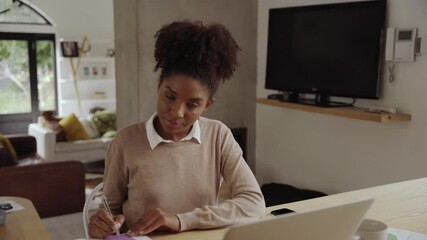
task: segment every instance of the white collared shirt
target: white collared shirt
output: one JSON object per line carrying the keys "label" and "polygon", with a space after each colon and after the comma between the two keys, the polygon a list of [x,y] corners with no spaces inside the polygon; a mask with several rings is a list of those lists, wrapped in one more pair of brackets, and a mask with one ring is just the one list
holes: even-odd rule
{"label": "white collared shirt", "polygon": [[[147,122],[146,120],[145,126],[147,134],[148,141],[151,148],[152,149],[153,149],[159,144],[162,142],[169,143],[173,143],[173,141],[171,140],[166,140],[161,137],[156,131],[154,127],[154,120],[157,116],[157,113],[154,113],[150,118]],[[180,141],[184,141],[191,140],[194,138],[200,145],[201,143],[201,134],[199,120],[196,120],[187,136],[180,140]]]}

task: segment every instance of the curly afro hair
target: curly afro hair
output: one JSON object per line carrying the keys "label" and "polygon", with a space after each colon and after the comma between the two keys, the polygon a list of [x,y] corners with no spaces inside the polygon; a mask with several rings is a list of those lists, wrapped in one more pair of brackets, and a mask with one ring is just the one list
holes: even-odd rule
{"label": "curly afro hair", "polygon": [[161,68],[160,83],[166,78],[174,74],[183,74],[197,79],[208,88],[212,97],[215,93],[220,83],[231,78],[238,65],[237,58],[237,53],[240,49],[228,30],[222,24],[214,24],[206,26],[201,22],[181,21],[172,23],[164,26],[155,34],[156,40],[154,57],[156,61],[155,71]]}

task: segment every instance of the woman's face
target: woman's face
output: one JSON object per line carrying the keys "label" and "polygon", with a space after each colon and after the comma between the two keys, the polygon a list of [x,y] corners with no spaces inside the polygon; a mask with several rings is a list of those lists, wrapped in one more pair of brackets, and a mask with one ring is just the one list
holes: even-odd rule
{"label": "woman's face", "polygon": [[206,111],[213,101],[210,97],[210,93],[207,87],[195,78],[180,74],[177,74],[164,78],[158,89],[157,111],[158,117],[154,122],[155,129],[162,138],[174,141],[178,141],[185,137],[189,132],[193,124],[205,110]]}

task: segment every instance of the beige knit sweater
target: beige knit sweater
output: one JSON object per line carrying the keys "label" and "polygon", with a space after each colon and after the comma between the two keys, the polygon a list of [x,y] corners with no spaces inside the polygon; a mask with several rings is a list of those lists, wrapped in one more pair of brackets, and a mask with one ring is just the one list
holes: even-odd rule
{"label": "beige knit sweater", "polygon": [[[265,207],[264,200],[257,181],[242,156],[242,151],[227,127],[219,121],[200,117],[201,144],[194,140],[170,143],[161,143],[152,150],[149,145],[144,122],[121,129],[111,144],[107,155],[104,179],[104,191],[113,211],[125,215],[125,229],[130,227],[148,210],[157,207],[176,214],[181,222],[181,231],[193,229],[203,229],[214,228],[257,219],[265,213]],[[231,199],[218,204],[218,198],[222,179],[230,186]]]}

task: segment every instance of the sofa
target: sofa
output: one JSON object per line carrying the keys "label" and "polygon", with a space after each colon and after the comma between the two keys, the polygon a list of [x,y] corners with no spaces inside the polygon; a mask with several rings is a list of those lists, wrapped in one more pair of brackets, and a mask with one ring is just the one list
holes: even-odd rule
{"label": "sofa", "polygon": [[81,140],[76,140],[60,141],[58,133],[50,128],[43,124],[42,118],[41,117],[37,123],[30,123],[28,129],[28,134],[35,137],[37,140],[37,153],[43,158],[49,161],[55,161],[78,160],[84,162],[90,162],[104,159],[109,145],[112,140],[112,137],[102,137],[92,122],[85,119],[79,119],[79,123],[84,128],[88,138]]}
{"label": "sofa", "polygon": [[7,137],[13,147],[17,157],[17,163],[7,166],[0,166],[0,196],[14,196],[23,197],[31,200],[35,207],[41,218],[49,217],[78,212],[82,211],[85,200],[85,168],[82,162],[78,161],[73,161],[51,162],[39,157],[36,152],[36,137],[25,135],[7,135]]}

